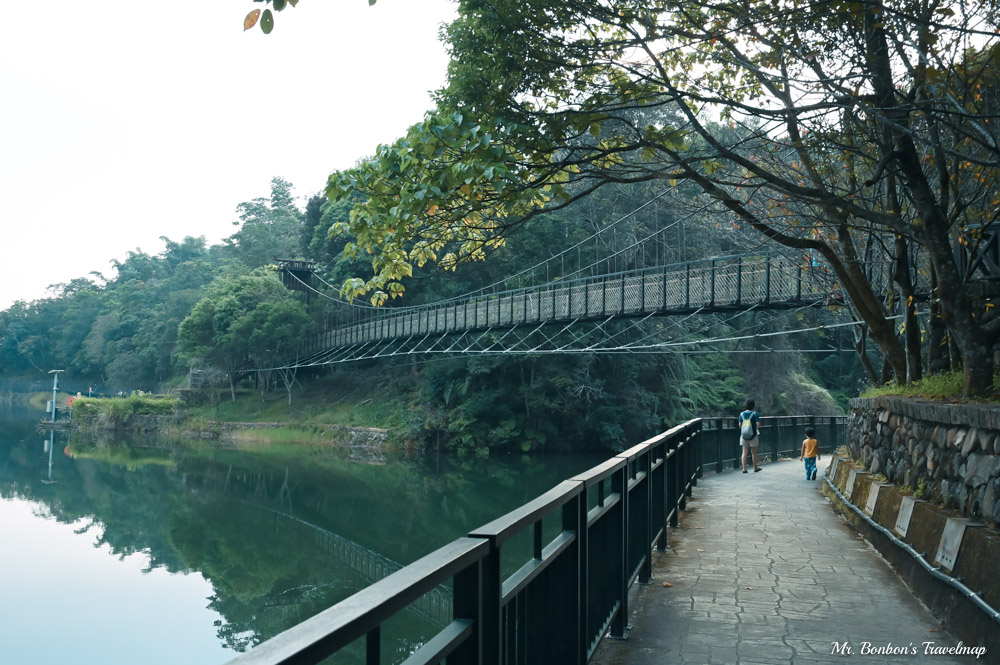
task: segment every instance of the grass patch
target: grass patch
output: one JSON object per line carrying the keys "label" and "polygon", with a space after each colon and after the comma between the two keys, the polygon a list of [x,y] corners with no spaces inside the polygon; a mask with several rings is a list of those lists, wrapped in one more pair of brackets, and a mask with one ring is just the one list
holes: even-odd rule
{"label": "grass patch", "polygon": [[341,373],[333,377],[322,377],[308,381],[304,389],[296,388],[293,392],[292,404],[288,405],[286,393],[280,392],[268,392],[263,395],[252,389],[237,390],[235,402],[225,399],[213,405],[202,405],[185,411],[194,421],[257,422],[288,423],[295,428],[332,424],[353,427],[402,428],[409,421],[409,400],[413,397],[386,379],[374,379],[371,373],[352,374]]}
{"label": "grass patch", "polygon": [[[917,398],[942,401],[969,401],[962,398],[964,379],[962,371],[956,371],[948,373],[932,375],[907,385],[889,384],[883,386],[871,387],[863,391],[860,396],[867,398],[881,396],[895,396]],[[984,402],[997,402],[999,398],[995,395],[987,398],[980,398],[971,401]],[[996,377],[993,384],[996,385]]]}
{"label": "grass patch", "polygon": [[72,407],[73,417],[81,420],[94,422],[100,429],[115,429],[129,423],[134,416],[158,416],[174,414],[179,406],[178,400],[167,396],[146,394],[134,394],[126,397],[102,398],[81,397],[74,401]]}

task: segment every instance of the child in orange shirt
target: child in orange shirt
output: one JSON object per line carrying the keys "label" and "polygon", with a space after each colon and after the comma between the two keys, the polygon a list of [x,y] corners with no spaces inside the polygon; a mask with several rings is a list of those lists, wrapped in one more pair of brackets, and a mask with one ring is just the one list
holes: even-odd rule
{"label": "child in orange shirt", "polygon": [[806,476],[806,480],[814,480],[817,474],[816,463],[820,458],[818,442],[815,437],[815,429],[812,427],[807,427],[805,431],[806,438],[803,442],[799,460],[804,460]]}

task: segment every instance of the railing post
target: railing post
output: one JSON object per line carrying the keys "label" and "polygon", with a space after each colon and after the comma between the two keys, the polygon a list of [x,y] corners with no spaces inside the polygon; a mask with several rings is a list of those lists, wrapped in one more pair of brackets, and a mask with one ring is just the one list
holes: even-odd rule
{"label": "railing post", "polygon": [[645,285],[646,281],[645,277],[645,273],[640,273],[640,303],[641,303],[639,313],[645,313],[646,309],[645,304]]}
{"label": "railing post", "polygon": [[772,436],[773,442],[773,453],[772,462],[777,462],[778,460],[780,448],[781,430],[782,429],[779,423],[776,421],[775,427],[775,431]]}
{"label": "railing post", "polygon": [[690,263],[685,263],[685,309],[690,309]]}
{"label": "railing post", "polygon": [[686,510],[686,501],[689,494],[688,486],[690,475],[688,471],[688,462],[687,458],[690,453],[690,447],[689,442],[686,438],[679,442],[678,451],[679,456],[678,463],[678,474],[679,478],[678,493],[678,510]]}
{"label": "railing post", "polygon": [[665,311],[667,307],[667,286],[668,282],[667,277],[667,271],[665,268],[661,268],[662,272],[662,303],[661,310]]}
{"label": "railing post", "polygon": [[695,468],[694,473],[693,486],[697,486],[697,479],[703,478],[703,472],[704,456],[702,446],[702,421],[699,419],[697,429],[694,430],[695,444]]}
{"label": "railing post", "polygon": [[684,449],[688,451],[684,458],[684,503],[685,511],[687,508],[687,498],[693,494],[691,490],[694,486],[695,441],[696,439],[695,435],[690,433],[685,433],[684,440]]}
{"label": "railing post", "polygon": [[[722,473],[723,468],[722,461],[722,421],[716,420],[717,427],[712,430],[712,432],[715,436],[715,473]],[[706,430],[702,429],[702,433]]]}
{"label": "railing post", "polygon": [[716,292],[715,283],[716,263],[714,258],[710,262],[710,299],[709,306],[715,306]]}
{"label": "railing post", "polygon": [[771,260],[772,258],[769,254],[766,259],[765,280],[765,293],[764,304],[770,304],[770,295],[771,273]]}
{"label": "railing post", "polygon": [[502,574],[500,556],[500,547],[495,542],[491,542],[491,552],[481,561],[482,571],[482,585],[481,589],[482,619],[480,626],[481,660],[482,665],[501,665],[501,659],[502,641],[501,636],[502,628],[501,623],[502,601]]}
{"label": "railing post", "polygon": [[642,470],[645,476],[643,483],[644,489],[642,497],[635,497],[642,501],[645,507],[645,518],[642,523],[644,560],[638,575],[638,583],[647,584],[652,580],[651,559],[649,548],[652,538],[652,529],[651,519],[653,514],[652,505],[653,496],[652,462],[653,452],[648,450],[638,459],[642,461]]}
{"label": "railing post", "polygon": [[472,637],[461,645],[447,659],[447,665],[480,665],[483,661],[483,622],[484,612],[483,595],[484,587],[483,562],[480,562],[456,575],[454,579],[453,619],[466,619],[471,621],[474,628]]}
{"label": "railing post", "polygon": [[657,526],[662,529],[661,534],[657,541],[656,547],[660,551],[666,551],[669,544],[669,530],[670,526],[668,517],[669,513],[667,492],[668,492],[667,456],[669,449],[669,441],[663,441],[659,448],[662,458],[662,462],[654,472],[658,477],[658,482],[661,488],[658,496],[653,496],[652,500],[659,502],[662,513],[662,523]]}
{"label": "railing post", "polygon": [[564,505],[562,514],[563,530],[575,533],[577,554],[575,564],[576,585],[573,611],[565,614],[572,618],[574,625],[570,629],[575,631],[573,642],[575,651],[571,663],[575,665],[586,665],[588,652],[587,637],[589,633],[587,624],[588,618],[588,537],[587,492],[585,487],[573,500]]}
{"label": "railing post", "polygon": [[736,297],[735,304],[740,306],[742,295],[742,255],[737,260],[737,278]]}
{"label": "railing post", "polygon": [[619,287],[620,292],[619,301],[619,309],[618,313],[624,315],[625,313],[625,298],[624,275],[620,273],[618,278],[619,282]]}
{"label": "railing post", "polygon": [[380,665],[381,661],[381,649],[380,638],[381,626],[377,626],[366,634],[366,665]]}
{"label": "railing post", "polygon": [[678,503],[678,492],[680,471],[678,463],[680,458],[680,452],[677,439],[673,439],[670,443],[668,452],[672,452],[667,462],[668,466],[667,477],[668,487],[667,491],[668,503],[667,508],[670,515],[670,526],[675,528],[679,526]]}
{"label": "railing post", "polygon": [[610,628],[610,636],[617,639],[625,639],[626,635],[628,615],[628,585],[630,574],[629,570],[628,543],[628,473],[629,465],[626,464],[612,475],[612,493],[617,493],[620,498],[618,509],[620,513],[620,529],[618,535],[618,548],[617,557],[619,566],[618,570],[608,571],[609,575],[615,575],[616,592],[619,597],[619,610],[612,621]]}

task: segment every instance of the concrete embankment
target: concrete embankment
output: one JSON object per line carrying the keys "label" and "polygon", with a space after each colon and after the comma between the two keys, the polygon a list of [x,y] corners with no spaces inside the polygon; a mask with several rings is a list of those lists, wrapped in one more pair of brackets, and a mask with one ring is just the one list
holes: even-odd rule
{"label": "concrete embankment", "polygon": [[916,497],[906,488],[886,482],[884,477],[867,472],[861,463],[841,455],[831,463],[823,489],[835,508],[880,552],[912,590],[935,614],[944,618],[948,627],[968,644],[977,644],[985,648],[992,657],[984,662],[1000,662],[1000,617],[996,608],[1000,607],[1000,582],[995,574],[995,563],[1000,557],[1000,533],[955,511]]}

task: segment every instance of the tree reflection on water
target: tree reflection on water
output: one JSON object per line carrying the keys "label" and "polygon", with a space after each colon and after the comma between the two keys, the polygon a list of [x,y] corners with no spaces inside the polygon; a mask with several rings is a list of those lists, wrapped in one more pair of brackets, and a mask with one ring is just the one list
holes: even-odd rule
{"label": "tree reflection on water", "polygon": [[[353,462],[349,450],[305,446],[261,447],[250,449],[216,448],[199,443],[143,437],[86,436],[61,432],[38,434],[31,420],[12,420],[0,436],[0,498],[28,499],[42,503],[55,521],[78,524],[78,533],[100,526],[95,546],[105,546],[118,558],[141,552],[149,558],[148,570],[161,567],[172,573],[200,572],[214,587],[208,605],[224,618],[215,625],[220,641],[240,652],[285,630],[455,538],[521,504],[592,463],[593,459],[569,458],[464,460],[386,455],[376,464]],[[385,628],[387,643],[394,642],[401,658],[451,617],[448,593],[434,592]]]}

